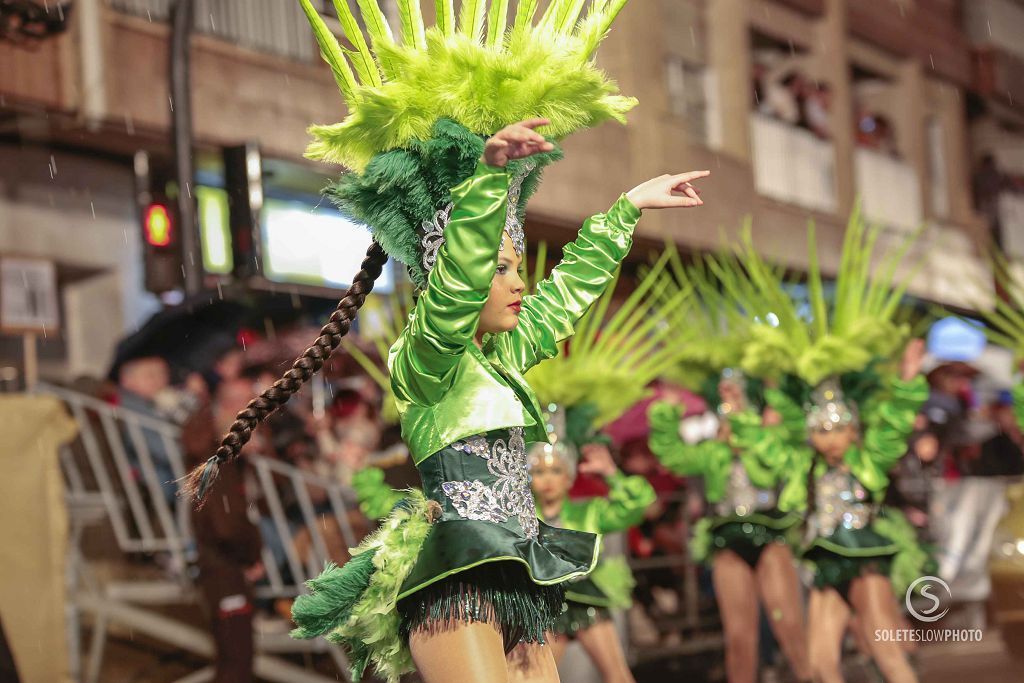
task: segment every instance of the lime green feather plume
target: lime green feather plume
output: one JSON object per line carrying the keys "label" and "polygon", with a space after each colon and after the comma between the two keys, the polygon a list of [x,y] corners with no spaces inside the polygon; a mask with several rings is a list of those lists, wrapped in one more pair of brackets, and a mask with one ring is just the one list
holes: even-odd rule
{"label": "lime green feather plume", "polygon": [[441,34],[447,37],[453,36],[455,31],[455,21],[454,0],[435,0],[436,27]]}
{"label": "lime green feather plume", "polygon": [[403,39],[405,46],[421,50],[426,48],[425,27],[419,0],[398,0],[398,8],[401,20]]}
{"label": "lime green feather plume", "polygon": [[517,9],[512,30],[507,30],[508,0],[463,0],[457,22],[452,0],[436,0],[437,24],[425,29],[416,0],[399,0],[403,42],[397,44],[377,0],[356,0],[366,34],[344,0],[335,0],[343,35],[354,49],[344,49],[308,0],[299,0],[314,30],[323,57],[330,66],[348,107],[348,116],[340,123],[310,127],[314,140],[306,151],[309,158],[339,163],[361,173],[375,155],[428,139],[437,119],[449,118],[477,135],[489,135],[516,121],[539,116],[552,120],[543,133],[555,139],[609,120],[621,121],[637,101],[618,94],[617,86],[593,63],[593,55],[627,0],[593,0],[585,17],[577,22],[586,3],[582,0],[553,0],[536,25],[537,0],[524,0]]}
{"label": "lime green feather plume", "polygon": [[736,292],[754,285],[736,274],[742,271],[736,266],[737,257],[727,251],[708,255],[685,265],[673,245],[667,247],[671,277],[665,291],[660,295],[664,305],[680,290],[692,290],[693,296],[688,304],[666,320],[674,329],[673,337],[680,348],[677,365],[665,373],[665,378],[700,392],[709,377],[717,377],[724,369],[739,367],[745,347],[749,340],[752,321],[738,303],[745,296]]}
{"label": "lime green feather plume", "polygon": [[810,225],[807,232],[809,270],[807,280],[808,301],[805,306],[790,296],[779,270],[768,265],[754,247],[749,225],[743,232],[737,251],[738,261],[732,265],[728,280],[742,283],[730,291],[754,321],[741,365],[745,371],[758,376],[792,373],[813,386],[830,376],[862,371],[875,359],[891,357],[902,347],[909,333],[909,326],[900,322],[900,303],[921,262],[916,264],[902,282],[897,282],[896,273],[919,235],[910,235],[894,247],[883,249],[877,248],[882,228],[867,226],[856,207],[847,225],[841,260],[835,283],[835,293],[831,300],[827,298],[820,268],[814,226]]}
{"label": "lime green feather plume", "polygon": [[676,327],[666,321],[680,316],[692,300],[692,289],[677,288],[669,296],[670,279],[666,269],[670,254],[666,252],[648,273],[642,277],[635,289],[613,313],[612,306],[615,286],[610,287],[581,320],[572,339],[564,343],[558,356],[532,368],[525,376],[542,405],[556,404],[568,410],[581,406],[590,406],[595,415],[593,426],[599,428],[613,421],[647,395],[647,385],[677,363],[684,346],[679,343]]}

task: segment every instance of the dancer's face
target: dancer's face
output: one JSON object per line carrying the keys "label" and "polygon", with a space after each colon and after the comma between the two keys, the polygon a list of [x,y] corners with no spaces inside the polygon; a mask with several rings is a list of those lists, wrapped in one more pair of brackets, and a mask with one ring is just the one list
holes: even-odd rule
{"label": "dancer's face", "polygon": [[508,332],[518,325],[520,311],[525,285],[521,277],[522,257],[515,252],[512,239],[506,232],[504,242],[498,256],[497,266],[488,298],[481,312],[478,329],[478,334]]}
{"label": "dancer's face", "polygon": [[828,431],[822,430],[816,430],[811,433],[810,438],[812,447],[824,457],[829,465],[837,465],[841,463],[847,451],[855,442],[857,438],[857,432],[854,424],[848,424]]}
{"label": "dancer's face", "polygon": [[541,457],[534,460],[530,469],[531,479],[531,485],[535,496],[542,505],[554,503],[565,498],[572,484],[569,472],[563,461],[557,457]]}

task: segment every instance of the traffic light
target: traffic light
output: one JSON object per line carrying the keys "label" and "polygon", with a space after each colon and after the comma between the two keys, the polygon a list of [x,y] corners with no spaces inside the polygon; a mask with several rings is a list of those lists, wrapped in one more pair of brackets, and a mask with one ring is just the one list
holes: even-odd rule
{"label": "traffic light", "polygon": [[137,200],[142,230],[142,242],[145,271],[145,288],[153,293],[160,294],[182,288],[184,283],[179,219],[176,208],[177,188],[173,180],[173,170],[170,163],[162,163],[145,152],[136,152],[134,163]]}
{"label": "traffic light", "polygon": [[144,220],[145,242],[152,247],[169,247],[172,243],[174,226],[167,205],[159,203],[152,203],[146,208]]}

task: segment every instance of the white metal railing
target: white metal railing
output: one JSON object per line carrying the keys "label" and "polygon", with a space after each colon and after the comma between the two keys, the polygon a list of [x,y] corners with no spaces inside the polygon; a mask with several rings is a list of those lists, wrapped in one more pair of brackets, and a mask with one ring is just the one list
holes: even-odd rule
{"label": "white metal railing", "polygon": [[[301,61],[312,61],[318,53],[314,39],[299,3],[294,0],[195,0],[195,13],[194,26],[196,31],[214,36],[243,47]],[[173,0],[109,0],[111,6],[120,11],[154,21],[164,21],[168,19]],[[313,0],[314,4],[320,6],[324,14],[331,14],[330,2],[326,0]]]}
{"label": "white metal railing", "polygon": [[[41,384],[36,390],[60,398],[80,429],[77,438],[59,453],[71,530],[68,551],[69,636],[71,653],[81,653],[79,612],[91,613],[93,624],[88,667],[83,673],[80,662],[72,665],[86,682],[99,680],[109,623],[118,622],[175,647],[205,658],[213,653],[208,634],[151,608],[156,605],[193,603],[197,594],[189,567],[195,561],[189,502],[176,496],[175,480],[185,473],[179,426],[113,405],[67,389]],[[258,597],[291,598],[305,591],[304,582],[319,573],[327,560],[343,561],[345,553],[359,542],[351,521],[358,514],[354,494],[337,483],[268,458],[253,456],[229,466],[250,466],[255,475],[250,512],[263,533],[266,582],[255,587]],[[153,554],[165,556],[163,579],[100,579],[82,546],[85,528],[109,524],[122,554]],[[294,641],[285,636],[260,635],[255,665],[260,679],[325,683],[328,679],[268,655],[283,652],[325,652],[332,657],[344,677],[349,669],[341,650],[322,641]]]}
{"label": "white metal railing", "polygon": [[864,216],[869,220],[900,230],[911,231],[919,228],[923,220],[921,184],[918,174],[912,166],[889,155],[872,150],[860,148],[855,151],[855,178]]}
{"label": "white metal railing", "polygon": [[999,196],[998,203],[999,227],[1002,241],[1002,245],[1007,255],[1016,258],[1024,259],[1024,194],[1004,192]]}
{"label": "white metal railing", "polygon": [[835,183],[835,152],[831,142],[819,138],[809,131],[759,113],[753,113],[750,118],[755,186],[759,193],[774,199],[825,212],[834,212],[837,207]]}

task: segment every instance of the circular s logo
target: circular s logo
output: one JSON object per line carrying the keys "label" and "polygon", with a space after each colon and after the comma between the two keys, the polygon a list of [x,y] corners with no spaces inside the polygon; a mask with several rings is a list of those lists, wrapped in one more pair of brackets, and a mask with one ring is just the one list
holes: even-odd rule
{"label": "circular s logo", "polygon": [[[945,591],[946,599],[950,600],[952,596],[949,585],[940,578],[932,576],[925,576],[917,579],[908,587],[905,598],[905,603],[908,610],[917,620],[930,623],[938,621],[950,611],[948,606],[941,610],[943,599],[933,593],[939,587]],[[916,608],[913,604],[911,599],[918,586],[920,586],[919,592],[922,597],[930,602],[930,606],[925,609]]]}

